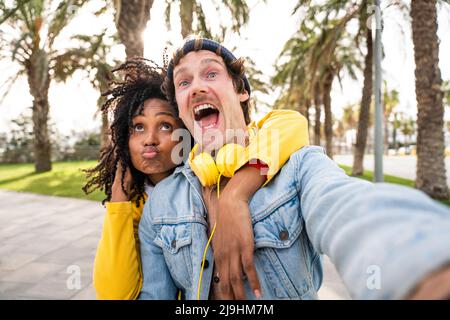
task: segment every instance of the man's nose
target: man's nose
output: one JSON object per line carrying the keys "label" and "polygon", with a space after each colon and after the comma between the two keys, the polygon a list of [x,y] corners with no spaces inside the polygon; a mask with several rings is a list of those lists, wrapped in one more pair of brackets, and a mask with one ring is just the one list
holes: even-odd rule
{"label": "man's nose", "polygon": [[208,92],[208,88],[204,81],[203,81],[200,79],[194,79],[191,85],[191,97],[193,98],[203,94],[205,94]]}

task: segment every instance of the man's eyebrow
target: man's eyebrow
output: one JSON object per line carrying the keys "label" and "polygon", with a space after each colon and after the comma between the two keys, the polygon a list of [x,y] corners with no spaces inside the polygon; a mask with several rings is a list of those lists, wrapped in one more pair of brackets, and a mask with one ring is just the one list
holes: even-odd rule
{"label": "man's eyebrow", "polygon": [[[200,61],[202,62],[199,62],[203,65],[205,64],[212,63],[210,62],[216,63],[223,67],[224,67],[224,65],[220,60],[212,58],[206,58]],[[187,68],[185,67],[181,67],[175,72],[173,78],[175,79],[178,74],[182,72],[186,71]]]}
{"label": "man's eyebrow", "polygon": [[180,68],[174,73],[173,78],[175,79],[178,74],[185,71],[186,69],[186,67],[182,67]]}
{"label": "man's eyebrow", "polygon": [[212,63],[210,62],[216,63],[222,66],[222,67],[224,66],[223,63],[221,63],[218,59],[210,58],[206,58],[201,61],[202,66],[204,64]]}

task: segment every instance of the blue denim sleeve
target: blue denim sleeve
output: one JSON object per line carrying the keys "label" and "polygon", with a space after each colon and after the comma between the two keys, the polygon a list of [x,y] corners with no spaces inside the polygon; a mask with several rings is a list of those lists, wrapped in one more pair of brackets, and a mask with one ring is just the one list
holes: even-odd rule
{"label": "blue denim sleeve", "polygon": [[138,299],[143,300],[176,300],[177,288],[174,283],[165,261],[162,249],[158,246],[154,244],[156,233],[150,217],[150,206],[148,201],[144,207],[144,208],[139,227],[140,250],[143,276],[143,284],[141,292]]}
{"label": "blue denim sleeve", "polygon": [[406,297],[411,291],[426,275],[450,262],[450,210],[416,189],[386,183],[376,184],[349,176],[324,154],[323,149],[319,147],[305,147],[295,155],[297,187],[301,197],[302,211],[309,238],[315,248],[319,253],[328,255],[334,264],[353,298],[360,299],[401,299]]}

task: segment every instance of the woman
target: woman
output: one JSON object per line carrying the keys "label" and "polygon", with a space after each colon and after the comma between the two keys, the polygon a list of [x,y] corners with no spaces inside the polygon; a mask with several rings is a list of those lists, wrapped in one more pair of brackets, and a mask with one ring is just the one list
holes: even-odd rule
{"label": "woman", "polygon": [[[171,158],[172,150],[181,141],[171,141],[173,131],[184,127],[175,110],[167,101],[160,88],[165,76],[165,71],[149,61],[141,58],[127,61],[113,72],[125,71],[124,82],[114,82],[112,88],[103,95],[112,95],[101,108],[104,113],[113,112],[114,117],[111,127],[111,143],[101,154],[99,164],[94,168],[87,171],[88,182],[83,189],[87,194],[98,188],[106,193],[106,211],[102,234],[98,247],[94,265],[94,285],[99,299],[137,299],[142,287],[142,274],[137,231],[144,203],[151,195],[152,187],[171,174],[177,165]],[[296,121],[298,116],[292,113],[279,111],[271,114],[257,124],[264,130],[264,122],[271,128],[280,129],[280,148],[289,145],[290,149],[296,136],[307,133],[304,122]],[[286,120],[295,124],[291,130],[286,130]],[[275,171],[287,161],[287,157],[281,161]],[[296,150],[303,146],[298,144]]]}
{"label": "woman", "polygon": [[[112,95],[101,108],[104,113],[113,112],[114,119],[111,125],[111,144],[102,152],[99,164],[87,172],[88,181],[83,190],[88,193],[101,188],[106,194],[106,204],[107,212],[104,223],[102,237],[99,244],[94,266],[94,283],[98,298],[123,299],[137,298],[142,282],[139,268],[139,242],[137,236],[137,229],[144,202],[150,194],[153,186],[170,174],[176,165],[171,158],[171,150],[180,142],[171,140],[172,132],[183,126],[174,109],[170,106],[160,88],[164,78],[164,70],[145,59],[134,59],[126,62],[113,72],[125,72],[125,81],[113,83],[113,87],[103,95]],[[124,262],[122,253],[125,247],[128,257]],[[121,275],[111,279],[110,275]],[[106,287],[101,283],[109,283]]]}

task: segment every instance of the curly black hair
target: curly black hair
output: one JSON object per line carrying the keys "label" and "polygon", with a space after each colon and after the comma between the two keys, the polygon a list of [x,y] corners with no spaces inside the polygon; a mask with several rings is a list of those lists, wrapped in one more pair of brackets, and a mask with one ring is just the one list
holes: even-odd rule
{"label": "curly black hair", "polygon": [[[110,201],[112,196],[112,188],[119,160],[122,166],[122,174],[121,179],[122,189],[129,198],[135,200],[138,207],[144,200],[145,184],[151,183],[146,174],[142,173],[133,166],[128,145],[132,127],[132,118],[141,113],[146,99],[155,98],[168,101],[161,89],[167,71],[149,59],[135,57],[128,60],[111,72],[119,72],[124,73],[124,81],[112,81],[110,90],[101,94],[108,98],[101,108],[102,113],[107,115],[111,111],[113,115],[113,121],[110,127],[111,142],[101,150],[99,162],[96,167],[85,170],[87,182],[82,189],[87,194],[99,189],[105,193],[106,197],[102,202]],[[130,168],[133,182],[128,195],[124,185],[124,180],[127,166]]]}

